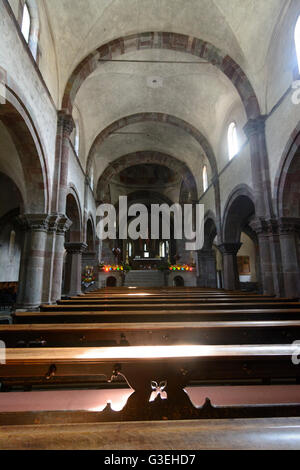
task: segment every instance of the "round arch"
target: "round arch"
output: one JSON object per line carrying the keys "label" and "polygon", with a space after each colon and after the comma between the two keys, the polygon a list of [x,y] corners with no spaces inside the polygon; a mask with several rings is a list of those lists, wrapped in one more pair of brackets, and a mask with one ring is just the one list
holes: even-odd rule
{"label": "round arch", "polygon": [[217,235],[217,227],[216,218],[212,211],[208,211],[205,215],[204,224],[204,244],[203,249],[207,250],[211,250],[213,245],[213,243]]}
{"label": "round arch", "polygon": [[110,287],[116,287],[117,285],[117,281],[116,277],[112,276],[109,276],[106,280],[106,287],[112,288]]}
{"label": "round arch", "polygon": [[80,242],[82,239],[82,214],[81,207],[78,195],[74,185],[69,185],[66,200],[66,213],[67,217],[71,220],[72,224],[69,231],[66,234],[66,241],[71,242]]}
{"label": "round arch", "polygon": [[184,280],[182,276],[176,276],[173,280],[173,286],[176,287],[184,287],[185,285],[185,284]]}
{"label": "round arch", "polygon": [[97,136],[92,145],[88,156],[87,165],[87,174],[89,174],[90,169],[96,156],[99,152],[99,148],[104,141],[110,135],[121,129],[130,125],[142,122],[159,122],[180,128],[192,136],[200,145],[203,149],[211,166],[213,176],[217,176],[218,172],[216,158],[210,144],[204,135],[196,128],[187,122],[175,116],[166,114],[153,112],[154,113],[139,113],[123,117],[110,125],[106,128]]}
{"label": "round arch", "polygon": [[137,200],[140,203],[149,203],[150,198],[153,203],[160,203],[160,204],[164,203],[168,205],[172,205],[174,203],[167,196],[155,191],[143,190],[139,190],[133,192],[128,195],[128,206],[129,206],[136,203]]}
{"label": "round arch", "polygon": [[46,160],[38,133],[28,112],[23,103],[11,89],[6,86],[6,92],[5,103],[0,105],[0,119],[7,130],[13,142],[20,157],[20,161],[23,170],[26,190],[24,201],[24,212],[29,213],[47,213],[49,210],[49,198],[50,190],[49,173]]}
{"label": "round arch", "polygon": [[89,214],[86,225],[86,236],[87,252],[94,252],[95,250],[95,229],[94,222],[93,218],[91,214]]}
{"label": "round arch", "polygon": [[173,170],[181,175],[186,186],[190,191],[192,200],[197,202],[197,187],[195,179],[190,169],[185,163],[170,155],[159,152],[144,151],[142,152],[137,152],[126,155],[119,158],[110,164],[103,172],[98,182],[97,191],[97,197],[99,201],[110,202],[109,185],[110,180],[117,174],[125,169],[138,164],[154,164],[163,165]]}
{"label": "round arch", "polygon": [[300,164],[300,122],[292,133],[285,147],[277,173],[274,186],[274,204],[278,217],[300,217],[300,191],[299,186]]}
{"label": "round arch", "polygon": [[240,236],[242,231],[249,221],[255,214],[255,200],[254,195],[250,187],[244,184],[243,184],[236,187],[229,196],[225,206],[222,226],[223,242],[226,243],[240,243]]}
{"label": "round arch", "polygon": [[165,32],[146,32],[142,33],[136,33],[110,41],[92,52],[75,68],[66,85],[62,102],[62,108],[72,114],[73,105],[78,91],[85,80],[90,75],[98,68],[101,60],[109,60],[114,59],[128,52],[150,49],[161,49],[184,52],[200,58],[217,67],[232,83],[240,96],[244,106],[248,119],[257,117],[260,113],[260,107],[254,90],[247,76],[238,64],[227,54],[223,52],[212,44],[195,37],[177,33]]}

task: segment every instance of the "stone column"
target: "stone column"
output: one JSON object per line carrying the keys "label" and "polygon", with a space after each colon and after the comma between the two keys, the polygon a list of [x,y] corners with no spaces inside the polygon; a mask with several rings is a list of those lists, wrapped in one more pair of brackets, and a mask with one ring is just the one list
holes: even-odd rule
{"label": "stone column", "polygon": [[259,116],[255,119],[250,119],[244,127],[244,131],[249,141],[251,156],[252,177],[255,197],[255,201],[256,217],[266,219],[272,219],[274,216],[273,211],[271,185],[270,181],[269,164],[265,133],[265,128],[266,116]]}
{"label": "stone column", "polygon": [[267,220],[261,219],[254,219],[250,224],[252,229],[256,232],[258,240],[259,246],[260,270],[261,275],[262,291],[264,295],[273,296],[271,295],[283,296],[284,294],[280,245],[278,230],[278,223],[276,219]]}
{"label": "stone column", "polygon": [[261,273],[262,293],[265,295],[274,295],[275,293],[273,280],[272,263],[270,251],[269,241],[269,237],[267,231],[262,230],[258,230],[257,232],[259,247],[260,267]]}
{"label": "stone column", "polygon": [[98,287],[98,278],[97,280],[98,272],[98,264],[99,266],[98,260],[97,253],[96,251],[90,252],[84,251],[82,255],[82,270],[83,272],[86,267],[86,266],[90,266],[94,267],[94,273],[96,278],[95,280],[95,284],[93,285],[93,289],[94,289]]}
{"label": "stone column", "polygon": [[66,204],[66,199],[68,180],[69,149],[69,138],[74,128],[74,122],[72,117],[63,111],[59,111],[58,116],[55,161],[54,180],[53,186],[52,209],[53,213],[65,214]]}
{"label": "stone column", "polygon": [[199,287],[217,288],[217,279],[216,260],[215,253],[213,249],[203,249],[197,252],[196,262],[197,266],[197,283]]}
{"label": "stone column", "polygon": [[17,306],[17,310],[29,310],[36,309],[41,305],[42,299],[43,279],[45,255],[45,249],[48,227],[48,215],[44,214],[28,214],[18,217],[24,232],[24,243],[22,252],[18,293]]}
{"label": "stone column", "polygon": [[289,298],[300,299],[300,269],[298,255],[297,241],[300,231],[300,219],[282,218],[279,223],[279,233],[281,249],[281,253],[283,270],[283,276],[285,292],[285,296]]}
{"label": "stone column", "polygon": [[87,248],[87,244],[80,242],[75,242],[71,243],[65,243],[65,248],[67,252],[67,255],[65,267],[65,277],[64,294],[67,296],[76,296],[82,294],[81,282],[82,270],[82,255],[83,251]]}
{"label": "stone column", "polygon": [[257,230],[260,252],[262,285],[264,294],[281,296],[283,293],[283,283],[280,247],[277,222],[273,208],[268,155],[265,134],[265,128],[266,116],[259,116],[255,119],[250,119],[244,128],[245,133],[249,141],[251,156],[252,176],[255,198],[255,210]]}
{"label": "stone column", "polygon": [[241,243],[225,243],[218,246],[219,249],[223,255],[223,267],[224,289],[227,290],[238,290],[240,286],[238,269],[237,260],[237,254],[240,249],[242,245]]}
{"label": "stone column", "polygon": [[55,303],[61,299],[62,291],[62,281],[63,267],[64,255],[65,247],[64,249],[65,238],[65,234],[69,229],[72,223],[66,216],[60,216],[57,223],[55,238],[55,244],[53,256],[53,269],[52,280],[51,299],[51,303]]}
{"label": "stone column", "polygon": [[176,251],[179,257],[181,258],[178,260],[178,264],[190,264],[190,254],[191,252],[186,250],[185,248],[186,240],[185,238],[177,240],[176,241]]}
{"label": "stone column", "polygon": [[52,285],[53,277],[54,257],[55,249],[56,233],[59,220],[58,214],[54,215],[53,214],[49,216],[48,227],[48,231],[46,240],[45,253],[44,273],[43,278],[43,283],[42,304],[51,304]]}

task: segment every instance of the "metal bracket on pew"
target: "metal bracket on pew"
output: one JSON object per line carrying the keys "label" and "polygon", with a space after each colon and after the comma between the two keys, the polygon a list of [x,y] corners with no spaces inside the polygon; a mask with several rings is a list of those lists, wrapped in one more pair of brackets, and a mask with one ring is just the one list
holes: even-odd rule
{"label": "metal bracket on pew", "polygon": [[18,345],[19,348],[37,348],[46,347],[47,345],[47,341],[42,338],[39,338],[39,339],[28,341],[18,341],[17,345]]}
{"label": "metal bracket on pew", "polygon": [[45,374],[45,379],[48,380],[50,380],[55,377],[55,376],[57,369],[55,364],[52,364],[49,368],[49,369],[46,375]]}

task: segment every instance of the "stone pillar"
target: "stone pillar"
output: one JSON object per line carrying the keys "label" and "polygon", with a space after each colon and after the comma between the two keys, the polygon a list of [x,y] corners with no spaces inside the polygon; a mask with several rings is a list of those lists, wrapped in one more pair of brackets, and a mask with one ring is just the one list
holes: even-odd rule
{"label": "stone pillar", "polygon": [[96,250],[96,256],[97,264],[98,266],[100,262],[102,258],[101,259],[102,251],[102,240],[98,239],[97,235],[96,238],[95,244]]}
{"label": "stone pillar", "polygon": [[66,200],[68,180],[69,149],[69,138],[74,128],[74,122],[72,117],[63,111],[59,111],[58,116],[55,161],[54,180],[53,186],[52,209],[53,213],[65,214],[66,206]]}
{"label": "stone pillar", "polygon": [[97,288],[98,286],[98,278],[97,280],[98,274],[98,265],[99,265],[97,253],[96,251],[90,252],[84,251],[82,254],[82,272],[85,270],[86,266],[90,266],[94,267],[94,273],[96,278],[95,280],[95,284],[93,285],[93,289]]}
{"label": "stone pillar", "polygon": [[63,267],[64,255],[65,247],[64,249],[65,238],[65,234],[69,229],[72,223],[66,216],[60,216],[57,224],[55,238],[55,244],[53,256],[53,269],[52,280],[51,299],[51,303],[55,303],[61,299],[62,291],[62,281]]}
{"label": "stone pillar", "polygon": [[67,296],[76,296],[82,294],[81,282],[82,270],[82,255],[83,251],[87,248],[87,244],[80,242],[74,242],[70,243],[65,243],[65,248],[67,252],[67,255],[65,267],[65,277],[64,294]]}
{"label": "stone pillar", "polygon": [[273,280],[272,263],[269,244],[269,238],[267,232],[258,232],[259,253],[260,257],[261,282],[262,284],[262,293],[265,295],[274,295],[275,293]]}
{"label": "stone pillar", "polygon": [[250,119],[244,127],[244,131],[249,141],[251,157],[252,176],[255,198],[255,203],[256,217],[266,219],[272,219],[274,216],[273,211],[271,185],[270,181],[269,164],[265,134],[265,128],[266,116],[259,116],[255,119]]}
{"label": "stone pillar", "polygon": [[261,276],[262,290],[263,294],[271,296],[275,295],[280,296],[284,295],[282,270],[282,266],[278,228],[278,224],[275,219],[267,220],[259,219],[255,219],[250,225],[257,235],[259,246],[260,270]]}
{"label": "stone pillar", "polygon": [[51,302],[52,284],[55,246],[56,235],[57,225],[59,221],[59,217],[56,213],[56,215],[49,215],[48,227],[48,231],[46,240],[45,253],[44,273],[43,278],[43,283],[42,304],[50,304]]}
{"label": "stone pillar", "polygon": [[217,288],[217,279],[216,260],[215,253],[213,249],[203,249],[197,252],[196,262],[197,268],[197,283],[199,287]]}
{"label": "stone pillar", "polygon": [[300,269],[298,256],[297,241],[300,230],[300,220],[298,219],[282,218],[284,219],[280,219],[279,232],[281,250],[281,254],[283,270],[283,276],[285,292],[285,296],[289,298],[298,299],[300,298]]}
{"label": "stone pillar", "polygon": [[272,263],[272,267],[274,290],[274,294],[278,297],[284,297],[284,283],[282,267],[282,262],[281,253],[279,232],[279,228],[278,221],[273,219],[268,221],[269,231],[269,243]]}
{"label": "stone pillar", "polygon": [[26,214],[18,218],[24,232],[24,242],[21,259],[19,285],[17,304],[17,309],[28,310],[36,309],[41,305],[42,299],[43,279],[45,255],[45,249],[48,227],[48,215],[42,214]]}
{"label": "stone pillar", "polygon": [[262,285],[264,294],[281,296],[283,293],[283,281],[280,246],[277,221],[274,214],[273,208],[268,155],[267,150],[265,134],[265,128],[266,116],[259,116],[255,119],[250,119],[244,128],[245,133],[249,141],[251,155],[252,177],[255,196],[256,224],[258,227],[258,235],[260,252]]}
{"label": "stone pillar", "polygon": [[185,238],[181,239],[176,240],[176,251],[178,256],[180,256],[180,259],[178,260],[178,264],[190,264],[191,262],[191,252],[186,250],[185,248],[186,240]]}
{"label": "stone pillar", "polygon": [[218,246],[219,249],[223,255],[223,268],[224,290],[238,290],[240,286],[238,269],[237,258],[237,254],[240,249],[242,245],[241,243],[225,243]]}

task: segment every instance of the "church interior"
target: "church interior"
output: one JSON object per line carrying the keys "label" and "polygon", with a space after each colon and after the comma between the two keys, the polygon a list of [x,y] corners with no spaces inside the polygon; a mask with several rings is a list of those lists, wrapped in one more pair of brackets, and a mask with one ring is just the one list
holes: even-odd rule
{"label": "church interior", "polygon": [[[16,0],[0,0],[0,446],[1,450],[93,450],[300,449],[300,0]],[[153,206],[178,207],[201,205],[204,209],[202,249],[188,250],[186,233],[175,237],[176,212],[169,213],[169,234],[161,228],[163,213],[156,238],[148,231],[135,238],[132,231],[134,209],[144,205],[147,223],[151,227]],[[103,207],[109,207],[116,215],[114,239],[102,237]],[[119,214],[125,199],[129,216],[125,222]]]}

